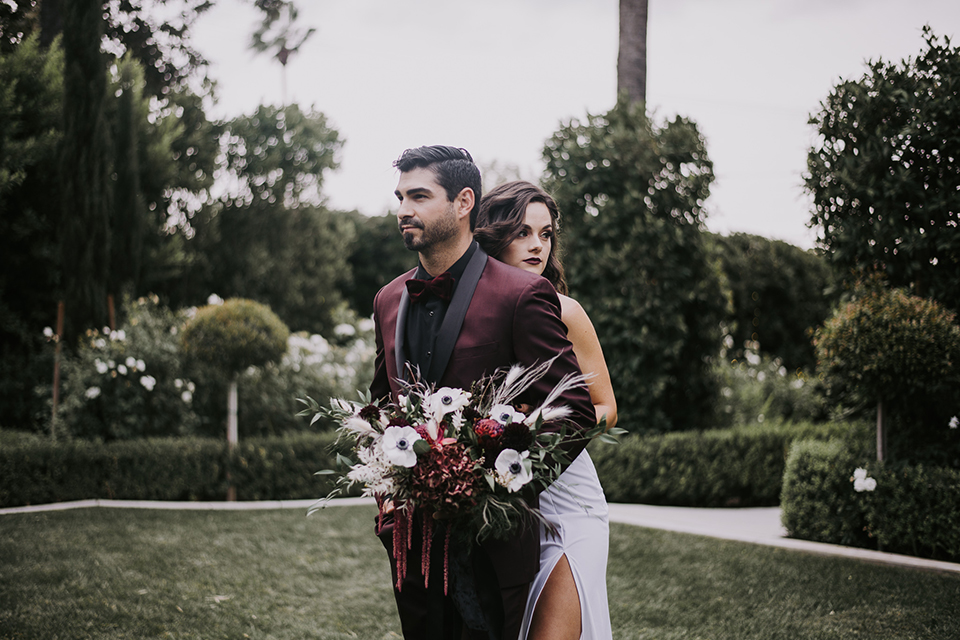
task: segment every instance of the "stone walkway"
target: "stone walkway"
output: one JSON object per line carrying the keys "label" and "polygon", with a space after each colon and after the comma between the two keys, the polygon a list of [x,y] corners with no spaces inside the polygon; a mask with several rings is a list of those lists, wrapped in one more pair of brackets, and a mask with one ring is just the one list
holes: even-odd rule
{"label": "stone walkway", "polygon": [[[610,520],[614,522],[649,528],[739,541],[824,555],[852,558],[869,562],[960,574],[960,564],[788,538],[780,520],[780,508],[709,509],[628,504],[609,504]],[[0,515],[83,508],[131,508],[185,510],[232,510],[307,509],[317,501],[311,500],[238,502],[171,502],[149,501],[83,500],[72,502],[0,509]],[[343,498],[330,501],[329,506],[347,506],[373,503],[372,499],[360,498]]]}

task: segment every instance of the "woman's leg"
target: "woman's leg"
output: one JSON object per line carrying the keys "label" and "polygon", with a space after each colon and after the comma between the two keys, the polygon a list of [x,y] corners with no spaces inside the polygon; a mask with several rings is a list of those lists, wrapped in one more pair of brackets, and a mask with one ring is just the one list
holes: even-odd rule
{"label": "woman's leg", "polygon": [[565,554],[557,562],[540,595],[532,618],[528,640],[578,640],[581,635],[581,616],[580,601],[576,583]]}

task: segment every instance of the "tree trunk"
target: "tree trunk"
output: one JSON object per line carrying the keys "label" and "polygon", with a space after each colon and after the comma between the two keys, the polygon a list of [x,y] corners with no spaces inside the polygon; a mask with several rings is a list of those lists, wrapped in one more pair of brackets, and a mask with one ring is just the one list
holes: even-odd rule
{"label": "tree trunk", "polygon": [[[238,422],[237,418],[238,406],[238,385],[237,380],[238,376],[234,375],[229,384],[228,390],[227,407],[228,412],[227,417],[227,435],[228,447],[231,457],[238,443]],[[236,501],[236,488],[232,481],[231,475],[228,470],[226,477],[228,484],[226,501]]]}
{"label": "tree trunk", "polygon": [[887,450],[886,415],[884,409],[883,401],[878,401],[877,410],[877,460],[882,463],[887,456]]}
{"label": "tree trunk", "polygon": [[619,50],[617,66],[618,94],[626,93],[627,99],[632,103],[646,103],[646,44],[648,0],[619,0]]}
{"label": "tree trunk", "polygon": [[228,411],[227,420],[227,434],[228,446],[231,451],[235,449],[238,442],[238,423],[237,419],[238,403],[237,378],[235,375],[229,384],[227,407]]}

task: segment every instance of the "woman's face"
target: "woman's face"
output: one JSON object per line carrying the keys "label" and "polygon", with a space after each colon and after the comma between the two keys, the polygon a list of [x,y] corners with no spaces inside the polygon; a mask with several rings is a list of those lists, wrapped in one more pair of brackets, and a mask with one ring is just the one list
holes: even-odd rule
{"label": "woman's face", "polygon": [[533,202],[528,205],[525,213],[523,226],[518,237],[513,240],[501,254],[499,258],[502,262],[531,272],[539,275],[543,273],[552,248],[553,232],[553,222],[549,210],[543,202]]}

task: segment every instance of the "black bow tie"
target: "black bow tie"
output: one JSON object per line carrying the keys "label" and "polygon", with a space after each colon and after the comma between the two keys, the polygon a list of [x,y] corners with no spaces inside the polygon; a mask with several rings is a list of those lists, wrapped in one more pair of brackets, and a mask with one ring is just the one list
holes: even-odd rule
{"label": "black bow tie", "polygon": [[453,287],[455,280],[453,276],[446,271],[440,275],[431,279],[413,279],[407,280],[405,284],[411,298],[415,302],[425,301],[430,295],[434,295],[439,298],[445,301],[449,301],[452,296]]}

